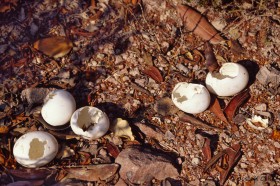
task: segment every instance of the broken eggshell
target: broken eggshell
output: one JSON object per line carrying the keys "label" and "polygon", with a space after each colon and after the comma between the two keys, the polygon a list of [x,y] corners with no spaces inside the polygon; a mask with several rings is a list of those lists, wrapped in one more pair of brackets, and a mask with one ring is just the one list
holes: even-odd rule
{"label": "broken eggshell", "polygon": [[18,139],[15,144],[13,148],[13,154],[17,162],[23,166],[32,168],[39,167],[45,165],[54,159],[58,151],[58,143],[54,136],[46,132],[40,131],[34,131],[25,134]]}
{"label": "broken eggshell", "polygon": [[238,93],[244,89],[248,83],[249,79],[249,75],[247,70],[241,65],[237,63],[224,63],[220,69],[219,68],[219,72],[209,72],[207,75],[206,80],[206,84],[207,88],[210,92],[215,94],[219,96],[230,96],[234,95]]}
{"label": "broken eggshell", "polygon": [[268,127],[269,120],[267,119],[263,119],[261,116],[255,115],[251,118],[246,118],[246,123],[252,128],[258,130],[262,130]]}
{"label": "broken eggshell", "polygon": [[41,112],[43,119],[49,124],[53,126],[60,126],[65,124],[70,121],[71,117],[73,113],[76,109],[76,103],[74,97],[68,92],[64,90],[55,90],[51,92],[50,92],[45,99]]}
{"label": "broken eggshell", "polygon": [[172,92],[172,100],[175,105],[181,110],[188,113],[195,114],[200,113],[206,110],[208,107],[210,103],[210,95],[207,89],[203,85],[184,82],[179,82],[181,83],[176,84]]}
{"label": "broken eggshell", "polygon": [[101,137],[106,134],[109,128],[110,124],[108,116],[103,112],[99,109],[95,107],[86,106],[81,108],[80,108],[74,112],[71,118],[70,124],[72,129],[75,134],[80,135],[84,138],[87,139],[96,139]]}

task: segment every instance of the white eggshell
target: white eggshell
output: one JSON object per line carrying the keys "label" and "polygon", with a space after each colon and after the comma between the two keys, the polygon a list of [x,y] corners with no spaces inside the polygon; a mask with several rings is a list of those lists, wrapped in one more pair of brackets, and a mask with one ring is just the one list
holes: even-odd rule
{"label": "white eggshell", "polygon": [[41,112],[43,119],[49,124],[53,126],[60,126],[65,124],[70,121],[71,117],[73,113],[76,109],[76,104],[75,100],[72,95],[68,92],[64,90],[55,90],[51,92],[47,95],[47,96]]}
{"label": "white eggshell", "polygon": [[70,124],[72,129],[75,134],[80,135],[84,138],[87,139],[96,139],[102,137],[108,131],[110,123],[107,115],[99,109],[95,107],[86,106],[81,108],[80,108],[74,112],[71,118]]}
{"label": "white eggshell", "polygon": [[200,113],[206,110],[208,107],[210,103],[210,95],[208,91],[203,85],[195,84],[185,82],[181,82],[177,84],[176,84],[172,92],[172,100],[175,105],[181,110],[185,112],[193,114]]}
{"label": "white eggshell", "polygon": [[246,69],[241,65],[237,63],[224,63],[220,69],[219,72],[210,72],[207,74],[206,81],[206,85],[209,91],[219,96],[230,96],[234,95],[238,93],[244,89],[248,83],[249,79],[249,75]]}
{"label": "white eggshell", "polygon": [[46,132],[40,131],[35,131],[24,134],[20,137],[16,142],[13,148],[13,154],[17,162],[23,166],[33,168],[42,166],[48,163],[53,160],[56,155],[58,151],[58,145],[57,141],[54,136]]}

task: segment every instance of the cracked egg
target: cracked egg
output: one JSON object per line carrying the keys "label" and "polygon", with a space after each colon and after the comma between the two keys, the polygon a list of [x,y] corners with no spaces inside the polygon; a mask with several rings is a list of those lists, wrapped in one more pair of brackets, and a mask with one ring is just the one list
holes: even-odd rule
{"label": "cracked egg", "polygon": [[58,145],[57,141],[54,136],[46,132],[40,131],[32,131],[34,132],[29,132],[21,136],[16,142],[13,148],[13,154],[15,158],[18,163],[25,167],[35,168],[36,167],[40,167],[47,164],[54,159],[58,151]]}
{"label": "cracked egg", "polygon": [[236,94],[243,90],[247,85],[249,80],[249,75],[245,67],[237,63],[224,63],[220,69],[219,68],[219,72],[209,72],[207,75],[206,80],[206,84],[207,88],[210,92],[215,94],[219,96],[231,96]]}
{"label": "cracked egg", "polygon": [[81,108],[80,108],[74,112],[71,118],[70,124],[72,129],[75,134],[80,135],[84,138],[86,139],[90,139],[90,140],[99,138],[106,134],[109,129],[110,124],[108,116],[103,112],[99,109],[95,107],[86,106]]}
{"label": "cracked egg", "polygon": [[64,90],[55,90],[51,92],[50,92],[45,99],[41,112],[43,119],[49,124],[53,126],[60,126],[65,124],[70,121],[70,119],[72,115],[76,108],[76,103],[74,97],[68,92]]}
{"label": "cracked egg", "polygon": [[190,83],[185,82],[181,82],[177,84],[176,84],[172,92],[172,100],[175,105],[181,110],[187,113],[195,114],[200,113],[206,110],[208,107],[210,103],[210,95],[207,89],[203,85]]}

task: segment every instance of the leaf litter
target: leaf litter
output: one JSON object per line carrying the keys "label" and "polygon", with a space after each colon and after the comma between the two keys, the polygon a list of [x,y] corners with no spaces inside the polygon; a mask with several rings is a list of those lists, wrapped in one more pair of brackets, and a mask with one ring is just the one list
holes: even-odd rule
{"label": "leaf litter", "polygon": [[[77,1],[52,4],[48,1],[36,2],[31,1],[24,4],[8,0],[0,5],[1,38],[0,45],[1,56],[0,61],[0,89],[1,169],[0,182],[6,184],[19,184],[52,185],[58,183],[86,185],[89,181],[96,184],[125,184],[133,182],[151,182],[157,186],[173,179],[184,185],[188,184],[197,185],[216,181],[222,184],[245,184],[266,174],[275,176],[270,178],[279,183],[279,175],[274,171],[279,169],[279,133],[278,129],[279,119],[279,60],[279,25],[276,11],[280,8],[276,3],[256,4],[234,2],[231,6],[225,2],[207,2],[192,2],[182,5],[177,1],[93,1],[81,2]],[[53,129],[38,119],[41,111],[34,108],[41,105],[48,90],[62,88],[71,91],[79,107],[89,105],[103,107],[112,122],[118,118],[126,118],[130,125],[128,136],[134,136],[134,142],[122,137],[114,137],[114,133],[109,132],[102,138],[92,141],[87,141],[73,134],[70,128]],[[175,83],[183,81],[204,83],[206,72],[210,70],[209,65],[214,64],[213,69],[225,62],[242,62],[249,59],[258,67],[248,90],[232,98],[215,98],[212,106],[205,112],[194,115],[183,115],[167,100]],[[6,170],[22,171],[22,167],[16,163],[12,155],[13,142],[22,134],[36,130],[45,130],[54,135],[61,145],[61,152],[65,153],[43,168],[48,175],[37,180],[27,180],[31,177],[19,178]],[[147,161],[146,156],[151,152],[156,155],[161,155],[174,163],[157,166],[151,169],[158,170],[164,166],[171,166],[176,173],[168,172],[160,176],[154,172],[152,177],[145,178],[141,168],[138,176],[132,177],[119,176],[122,171],[130,167],[116,166],[115,161],[123,152],[127,156],[143,158],[143,162]],[[249,129],[244,119],[253,114],[269,120],[269,126],[260,131]],[[197,144],[195,133],[196,129],[203,129],[211,134],[217,134],[219,142],[216,148],[212,148],[213,139],[203,135],[203,147]],[[212,164],[206,180],[199,177],[203,172],[201,161],[205,155],[205,160],[216,158],[221,163],[213,170]],[[144,153],[143,157],[127,151],[136,145],[141,146]],[[259,103],[265,103],[268,109],[257,113],[254,109]],[[96,169],[100,177],[91,177],[95,165],[102,167]],[[229,127],[240,114],[243,119],[236,123],[235,128]],[[238,162],[240,149],[237,144],[238,141],[242,141],[242,157]],[[41,175],[40,169],[33,169],[29,175]],[[102,172],[103,165],[113,172]],[[222,22],[223,26],[215,25],[213,21]],[[162,162],[155,158],[154,164]],[[251,98],[247,99],[249,91]],[[220,172],[220,178],[215,172]],[[54,167],[57,171],[52,173]]]}

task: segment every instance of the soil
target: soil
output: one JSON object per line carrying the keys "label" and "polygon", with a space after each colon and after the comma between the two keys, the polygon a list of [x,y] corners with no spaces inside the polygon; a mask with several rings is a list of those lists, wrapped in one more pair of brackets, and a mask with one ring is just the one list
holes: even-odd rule
{"label": "soil", "polygon": [[[74,96],[78,108],[85,106],[96,106],[106,113],[112,123],[117,118],[123,118],[129,122],[134,138],[118,137],[109,131],[105,136],[96,140],[88,140],[76,137],[69,127],[65,129],[52,132],[59,142],[61,156],[57,156],[54,161],[42,168],[51,170],[56,166],[57,172],[51,172],[51,177],[37,177],[37,185],[59,184],[102,185],[129,184],[117,176],[107,181],[91,181],[74,179],[63,174],[63,167],[72,165],[84,166],[103,163],[112,164],[120,151],[134,145],[160,150],[172,157],[179,168],[180,175],[171,181],[153,180],[151,185],[219,185],[222,168],[216,165],[204,173],[204,169],[208,162],[204,150],[206,137],[211,141],[210,158],[235,144],[241,144],[241,156],[231,170],[224,185],[280,185],[280,179],[280,55],[280,3],[276,1],[189,1],[167,0],[161,1],[137,0],[109,1],[111,0],[63,1],[47,0],[37,1],[5,0],[0,2],[0,125],[1,141],[0,162],[1,166],[0,183],[4,185],[17,181],[27,181],[34,184],[33,179],[17,178],[7,170],[14,169],[19,171],[22,166],[16,163],[12,154],[13,143],[23,134],[35,130],[54,131],[35,117],[34,108],[42,103],[46,92],[55,89],[65,89]],[[179,4],[185,4],[197,10],[215,27],[224,39],[221,43],[211,45],[219,65],[228,62],[240,63],[249,71],[250,79],[246,88],[250,94],[250,98],[243,100],[235,110],[233,121],[227,123],[209,110],[191,116],[213,127],[198,125],[193,122],[182,121],[181,112],[170,102],[172,89],[179,82],[198,83],[204,85],[208,70],[205,60],[205,41],[192,30],[188,30],[175,9]],[[67,38],[69,43],[49,41],[44,46],[57,46],[54,53],[48,54],[45,49],[34,46],[35,41],[56,36]],[[257,130],[251,127],[246,121],[255,115],[268,120],[268,126]],[[228,105],[232,97],[217,97],[222,109]],[[138,127],[136,122],[157,128],[157,134]],[[38,97],[28,93],[29,99],[21,93],[28,88],[44,88],[34,92]],[[261,126],[256,121],[254,125]]]}

